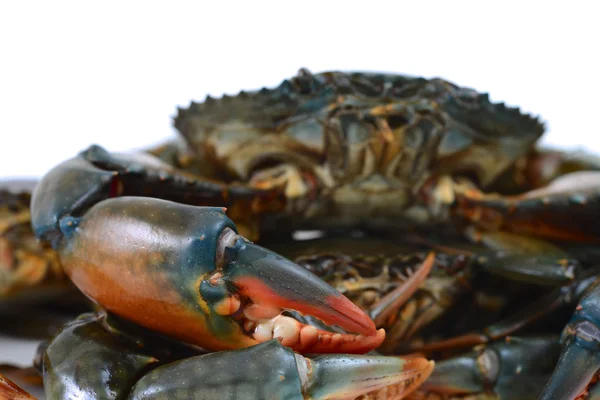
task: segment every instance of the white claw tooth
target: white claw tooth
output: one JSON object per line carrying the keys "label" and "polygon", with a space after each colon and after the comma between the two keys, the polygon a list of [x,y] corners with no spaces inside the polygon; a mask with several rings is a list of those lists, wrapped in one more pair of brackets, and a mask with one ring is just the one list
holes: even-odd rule
{"label": "white claw tooth", "polygon": [[264,342],[273,339],[273,333],[274,319],[268,320],[257,324],[253,335],[256,340],[260,342]]}
{"label": "white claw tooth", "polygon": [[273,338],[282,338],[281,343],[285,346],[290,346],[298,343],[300,331],[299,327],[299,323],[291,318],[283,316],[276,318],[273,330]]}

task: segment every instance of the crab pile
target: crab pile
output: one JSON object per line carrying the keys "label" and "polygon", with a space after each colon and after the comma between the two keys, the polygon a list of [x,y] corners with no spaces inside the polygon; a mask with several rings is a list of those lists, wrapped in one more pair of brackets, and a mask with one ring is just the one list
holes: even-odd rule
{"label": "crab pile", "polygon": [[[0,194],[0,311],[13,328],[28,316],[61,309],[60,324],[39,318],[38,329],[60,326],[40,347],[35,362],[47,399],[543,399],[600,399],[600,386],[596,384],[600,361],[600,286],[599,251],[600,160],[537,147],[544,128],[539,120],[502,104],[490,103],[488,96],[446,81],[388,74],[330,72],[315,74],[305,70],[274,88],[207,99],[180,110],[173,123],[182,136],[160,147],[136,154],[113,153],[95,144],[47,173],[31,193],[6,187]],[[30,398],[4,366],[0,371],[0,398]]]}

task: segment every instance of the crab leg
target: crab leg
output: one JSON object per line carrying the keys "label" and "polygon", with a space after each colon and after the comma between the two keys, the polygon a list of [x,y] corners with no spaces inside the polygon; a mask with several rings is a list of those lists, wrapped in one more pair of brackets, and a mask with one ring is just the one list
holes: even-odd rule
{"label": "crab leg", "polygon": [[[250,400],[267,398],[274,399],[354,399],[363,394],[393,385],[396,399],[404,398],[421,384],[433,370],[433,362],[420,358],[411,358],[353,355],[320,355],[313,358],[306,358],[281,345],[276,339],[262,344],[241,350],[207,354],[175,362],[156,369],[146,375],[135,385],[129,398],[133,400],[144,399],[151,395],[160,398],[181,398],[193,392],[195,399],[233,399]],[[174,386],[172,382],[182,383]]]}
{"label": "crab leg", "polygon": [[503,230],[552,239],[599,243],[600,239],[598,225],[590,222],[598,217],[600,185],[600,171],[579,171],[560,177],[544,188],[533,190],[519,196],[504,197],[492,194],[484,194],[473,188],[462,188],[457,185],[455,212],[485,229]]}
{"label": "crab leg", "polygon": [[[233,349],[253,345],[279,337],[283,344],[299,351],[355,353],[363,353],[375,348],[384,340],[384,330],[377,331],[371,319],[352,302],[311,273],[283,257],[248,241],[238,234],[236,225],[227,217],[223,208],[192,206],[154,198],[140,197],[110,197],[117,194],[106,190],[114,185],[113,178],[123,176],[90,166],[86,159],[77,158],[57,167],[44,178],[34,193],[32,204],[32,225],[38,237],[49,240],[58,251],[61,263],[72,281],[83,293],[114,314],[177,339],[213,350]],[[337,334],[299,323],[279,314],[288,309],[315,316],[328,324],[335,324],[355,334]]]}
{"label": "crab leg", "polygon": [[435,370],[430,377],[417,391],[422,392],[429,392],[443,394],[453,398],[469,398],[481,393],[494,394],[493,398],[504,399],[536,399],[559,356],[560,348],[557,336],[542,337],[519,338],[513,337],[478,348],[467,354],[438,362]]}
{"label": "crab leg", "polygon": [[[463,276],[467,278],[481,270],[494,275],[503,276],[513,280],[543,285],[562,286],[515,314],[483,330],[426,344],[414,343],[409,345],[410,351],[426,352],[457,348],[487,343],[498,339],[513,333],[525,325],[547,315],[554,310],[571,302],[575,293],[579,291],[579,287],[590,283],[583,279],[575,282],[574,278],[580,278],[579,264],[562,256],[544,255],[536,257],[522,254],[499,254],[488,252],[484,256],[468,255],[463,258],[465,265],[462,270]],[[402,317],[391,319],[392,323],[377,326],[386,328],[386,340],[383,346],[386,352],[398,350],[404,341],[437,317],[454,303],[459,294],[464,293],[460,288],[465,287],[464,282],[451,290],[452,286],[443,291],[435,292],[412,305],[412,311],[406,311]]]}
{"label": "crab leg", "polygon": [[245,349],[198,355],[176,361],[169,357],[160,360],[145,354],[164,345],[140,346],[136,335],[136,341],[111,325],[111,333],[106,330],[107,321],[103,315],[87,314],[65,326],[43,353],[43,364],[45,388],[48,398],[95,398],[164,399],[181,398],[208,399],[332,399],[354,398],[363,394],[386,387],[393,387],[396,399],[406,396],[428,377],[434,364],[422,358],[408,358],[335,354],[305,358],[274,339]]}
{"label": "crab leg", "polygon": [[158,361],[153,357],[139,352],[140,348],[130,344],[138,351],[131,351],[125,339],[109,332],[102,328],[102,320],[105,316],[92,314],[83,314],[75,320],[64,326],[57,336],[50,342],[41,355],[42,361],[43,378],[45,394],[48,399],[68,399],[72,398],[85,399],[122,399],[130,390],[140,375]]}
{"label": "crab leg", "polygon": [[[442,251],[436,258],[419,253],[412,256],[381,257],[368,260],[341,254],[325,254],[300,258],[296,261],[310,270],[320,271],[319,265],[336,265],[327,269],[326,279],[334,286],[361,305],[369,314],[379,328],[386,328],[386,340],[377,350],[385,354],[394,353],[405,348],[407,340],[441,315],[457,301],[465,292],[470,291],[469,284],[479,273],[483,272],[506,277],[512,280],[554,286],[566,285],[542,300],[526,308],[521,312],[483,331],[431,344],[445,348],[464,347],[488,342],[510,334],[524,325],[569,302],[577,285],[572,285],[574,279],[580,277],[580,265],[561,252],[554,256],[554,252],[533,255],[488,251],[472,253],[466,250],[444,248],[426,243],[427,247]],[[364,302],[360,295],[362,288],[389,292],[375,303]],[[340,280],[346,274],[353,274],[357,269],[382,272],[372,278],[364,278],[357,272],[358,279]],[[430,345],[422,346],[419,341],[419,347],[410,348],[414,351],[427,351]],[[400,283],[389,278],[398,274],[406,275]],[[449,257],[448,251],[457,254]]]}
{"label": "crab leg", "polygon": [[431,352],[468,347],[485,344],[501,339],[517,331],[526,325],[531,323],[547,315],[568,303],[572,292],[559,289],[529,305],[515,314],[478,332],[467,333],[462,335],[425,344],[410,345],[410,350],[420,352]]}
{"label": "crab leg", "polygon": [[[426,352],[431,352],[484,344],[495,341],[512,334],[529,324],[549,315],[553,312],[564,307],[572,305],[577,301],[578,296],[590,286],[595,279],[595,271],[591,271],[581,276],[578,280],[554,290],[510,316],[482,330],[422,345],[414,345],[410,346],[411,351]],[[548,277],[557,276],[557,274],[550,273],[547,277],[543,277],[539,283],[545,284]],[[545,258],[541,257],[540,261],[545,262]],[[530,278],[530,282],[536,282]]]}
{"label": "crab leg", "polygon": [[226,184],[199,177],[177,169],[148,154],[120,154],[110,153],[101,147],[94,145],[73,158],[62,163],[46,174],[33,193],[31,202],[32,220],[35,235],[50,242],[59,239],[53,228],[56,224],[59,217],[65,215],[79,215],[94,204],[104,199],[122,196],[139,196],[160,198],[186,204],[227,207],[238,223],[242,223],[246,233],[253,237],[257,235],[254,217],[266,210],[275,210],[282,207],[277,191],[260,190],[239,184]]}
{"label": "crab leg", "polygon": [[564,347],[558,363],[551,378],[539,399],[544,400],[554,399],[559,400],[569,400],[574,399],[585,391],[600,369],[600,280],[597,280],[587,291],[580,301],[572,318],[563,331],[561,341]]}
{"label": "crab leg", "polygon": [[522,160],[517,162],[511,169],[508,175],[510,184],[508,187],[501,185],[500,189],[509,190],[514,193],[545,187],[556,179],[569,173],[583,171],[600,171],[600,158],[595,154],[584,152],[561,151],[556,149],[539,147],[534,150]]}

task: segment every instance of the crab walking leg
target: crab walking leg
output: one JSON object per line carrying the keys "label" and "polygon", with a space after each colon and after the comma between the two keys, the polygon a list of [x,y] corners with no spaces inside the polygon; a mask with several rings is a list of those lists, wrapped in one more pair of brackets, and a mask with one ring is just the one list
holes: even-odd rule
{"label": "crab walking leg", "polygon": [[600,243],[600,231],[598,225],[590,222],[600,217],[598,213],[600,198],[600,171],[579,171],[562,176],[543,188],[531,191],[519,196],[504,197],[494,194],[485,194],[471,187],[465,188],[457,186],[456,201],[453,212],[471,221],[478,227],[503,230],[552,239]]}
{"label": "crab walking leg", "polygon": [[[412,255],[382,256],[367,259],[340,254],[326,253],[298,258],[297,263],[312,271],[320,271],[322,265],[334,266],[327,269],[327,281],[367,311],[378,327],[386,329],[386,340],[377,350],[386,354],[406,351],[406,342],[418,332],[444,313],[464,294],[472,290],[466,282],[471,282],[478,274],[487,273],[503,276],[512,280],[533,283],[539,285],[563,286],[547,297],[527,307],[521,312],[481,332],[474,332],[465,336],[433,344],[448,348],[469,346],[489,342],[512,333],[524,325],[570,302],[578,285],[572,285],[575,279],[581,278],[581,269],[578,262],[565,256],[564,252],[545,254],[513,253],[487,251],[475,254],[457,249],[445,249],[458,254],[448,257],[440,247],[434,249],[443,251],[434,260],[432,255],[426,256],[422,253]],[[369,303],[369,297],[360,297],[363,289],[378,290],[382,297],[374,304]],[[427,351],[420,342],[413,342],[411,351]],[[377,276],[363,279],[358,270],[371,271]],[[358,276],[358,279],[342,279],[346,276]],[[390,275],[395,276],[401,275],[402,279],[390,279]],[[315,325],[316,321],[310,319],[310,324]]]}
{"label": "crab walking leg", "polygon": [[590,285],[595,278],[593,277],[586,277],[570,284],[556,289],[520,310],[516,313],[504,319],[481,330],[449,338],[436,341],[431,343],[411,345],[410,350],[414,352],[431,352],[473,346],[492,342],[512,334],[524,327],[544,317],[561,308],[574,305],[578,295]]}
{"label": "crab walking leg", "polygon": [[558,363],[550,380],[538,400],[572,400],[586,391],[588,386],[594,379],[600,369],[600,280],[597,281],[588,289],[580,301],[570,321],[563,331],[561,341],[563,345],[563,350]]}
{"label": "crab walking leg", "polygon": [[79,399],[83,400],[94,399],[121,399],[127,395],[139,376],[159,360],[152,357],[139,353],[139,348],[127,346],[122,338],[115,334],[111,334],[102,327],[102,315],[84,314],[77,319],[64,326],[62,330],[48,345],[42,355],[43,376],[45,394],[48,399]]}
{"label": "crab walking leg", "polygon": [[[469,256],[469,268],[480,270],[493,274],[507,277],[512,280],[544,285],[560,286],[549,294],[522,309],[518,312],[480,331],[471,332],[458,336],[423,344],[419,342],[409,344],[410,352],[428,352],[474,346],[494,341],[513,333],[524,326],[547,315],[558,308],[571,304],[575,295],[588,286],[593,278],[585,278],[580,271],[579,265],[573,260],[560,256],[549,255],[533,256],[526,254],[500,254],[490,253],[479,256],[473,255]],[[412,312],[413,318],[397,318],[390,327],[379,325],[386,328],[386,341],[384,345],[386,353],[397,349],[400,343],[415,332],[415,327],[419,328],[430,322],[455,302],[450,294],[455,292],[442,292],[445,296],[437,295],[437,302],[424,302]],[[445,308],[438,306],[438,304],[445,304]]]}
{"label": "crab walking leg", "polygon": [[434,393],[452,398],[473,398],[477,395],[486,393],[502,400],[533,400],[537,398],[557,361],[560,353],[560,347],[558,335],[532,337],[512,337],[483,346],[479,346],[469,353],[449,359],[437,362],[435,370],[424,384],[417,390],[421,393]]}
{"label": "crab walking leg", "polygon": [[335,354],[306,358],[283,345],[276,339],[244,349],[199,355],[191,350],[178,354],[165,354],[158,356],[155,352],[165,353],[164,347],[169,343],[155,342],[144,336],[129,336],[103,314],[84,314],[64,327],[45,349],[42,355],[45,392],[48,399],[152,399],[156,400],[185,398],[258,400],[265,399],[352,399],[362,394],[388,386],[393,386],[395,394],[405,396],[420,385],[431,373],[434,364],[423,358],[408,358]]}
{"label": "crab walking leg", "polygon": [[140,196],[157,198],[195,205],[228,207],[230,215],[235,215],[236,222],[243,225],[252,238],[257,235],[256,218],[263,211],[278,209],[282,206],[276,191],[255,189],[242,184],[228,184],[207,179],[175,168],[148,154],[128,154],[110,153],[101,147],[94,145],[83,151],[79,155],[60,164],[46,174],[32,193],[31,205],[32,223],[35,235],[51,243],[59,239],[55,229],[59,217],[67,215],[80,215],[93,205],[104,199],[123,196]]}
{"label": "crab walking leg", "polygon": [[545,187],[556,179],[569,173],[583,171],[596,171],[600,170],[600,157],[591,153],[580,151],[573,152],[560,150],[542,146],[536,146],[526,158],[512,167],[512,174],[509,182],[513,185],[513,193]]}
{"label": "crab walking leg", "polygon": [[409,358],[332,354],[306,358],[281,345],[276,339],[246,349],[207,354],[171,363],[153,370],[140,379],[129,396],[130,400],[154,399],[193,398],[198,400],[221,399],[226,400],[291,399],[353,399],[363,394],[389,386],[394,386],[397,394],[394,398],[401,399],[419,386],[430,375],[434,363],[423,358]]}
{"label": "crab walking leg", "polygon": [[517,331],[527,325],[547,315],[561,307],[569,303],[570,298],[567,292],[559,289],[543,297],[511,316],[478,332],[473,332],[425,344],[417,344],[409,346],[410,351],[427,353],[474,346],[489,343],[503,338]]}

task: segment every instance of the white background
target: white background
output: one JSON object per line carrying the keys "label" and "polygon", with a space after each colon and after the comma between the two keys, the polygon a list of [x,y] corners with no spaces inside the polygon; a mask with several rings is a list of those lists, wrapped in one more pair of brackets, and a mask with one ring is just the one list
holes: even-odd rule
{"label": "white background", "polygon": [[[493,100],[521,106],[525,110],[542,116],[549,126],[545,142],[567,148],[584,148],[600,152],[599,127],[600,62],[598,56],[600,28],[595,2],[508,1],[496,2],[367,1],[235,2],[183,2],[115,1],[93,2],[74,1],[0,2],[0,177],[37,176],[94,142],[115,151],[141,148],[174,135],[170,122],[177,105],[186,106],[191,99],[202,100],[208,92],[214,96],[267,85],[272,87],[304,66],[316,72],[330,69],[386,71],[431,77],[438,76],[491,94]],[[23,350],[0,337],[0,361],[14,360],[29,363],[34,347],[30,345]]]}
{"label": "white background", "polygon": [[316,72],[330,69],[387,71],[432,77],[441,76],[462,85],[491,93],[491,97],[541,116],[549,124],[545,142],[569,148],[586,148],[600,152],[598,111],[600,90],[598,50],[600,35],[597,7],[593,2],[506,1],[498,2],[365,1],[237,2],[156,2],[142,1],[67,2],[57,0],[41,2],[1,2],[0,12],[0,176],[37,176],[94,142],[115,151],[142,148],[174,135],[170,122],[177,105],[186,106],[191,99],[203,100],[207,92],[214,96],[267,85],[272,87],[304,66]]}

